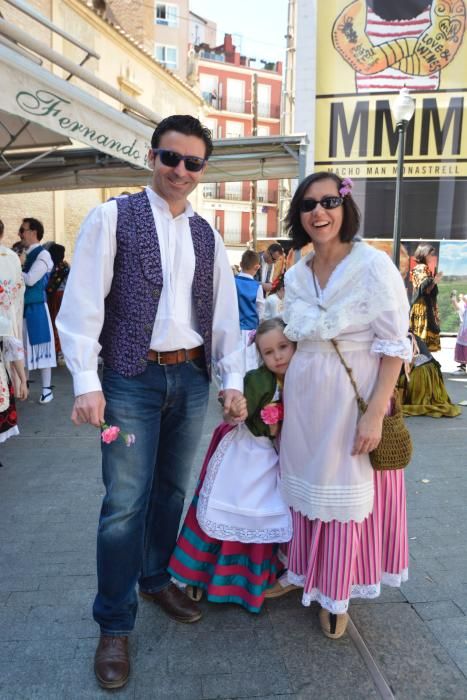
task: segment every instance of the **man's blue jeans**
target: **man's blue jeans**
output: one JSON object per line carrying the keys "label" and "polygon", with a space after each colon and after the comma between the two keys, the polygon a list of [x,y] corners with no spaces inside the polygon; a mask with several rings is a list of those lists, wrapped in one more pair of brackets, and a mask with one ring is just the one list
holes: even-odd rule
{"label": "man's blue jeans", "polygon": [[94,618],[104,634],[116,635],[129,633],[133,629],[137,610],[136,582],[143,591],[156,592],[166,587],[170,580],[167,565],[175,545],[193,458],[200,438],[208,400],[208,378],[205,370],[198,361],[162,366],[150,361],[144,373],[135,377],[127,378],[108,368],[104,368],[103,389],[106,399],[105,422],[135,435],[136,443],[127,448],[121,439],[109,444],[102,444],[103,479],[106,491],[101,510],[97,540],[97,560],[98,590],[93,609]]}

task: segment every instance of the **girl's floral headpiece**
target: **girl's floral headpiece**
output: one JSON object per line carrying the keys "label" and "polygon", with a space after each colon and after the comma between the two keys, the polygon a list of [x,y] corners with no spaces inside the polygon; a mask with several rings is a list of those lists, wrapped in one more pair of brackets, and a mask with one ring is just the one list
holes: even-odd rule
{"label": "girl's floral headpiece", "polygon": [[351,178],[344,178],[342,181],[341,187],[339,189],[339,193],[343,198],[347,195],[351,194],[353,186],[353,182]]}

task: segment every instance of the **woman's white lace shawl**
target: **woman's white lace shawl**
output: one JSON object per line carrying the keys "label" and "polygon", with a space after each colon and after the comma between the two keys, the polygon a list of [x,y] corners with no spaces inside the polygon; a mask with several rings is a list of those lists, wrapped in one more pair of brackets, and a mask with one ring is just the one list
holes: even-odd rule
{"label": "woman's white lace shawl", "polygon": [[400,274],[386,253],[376,249],[363,242],[355,242],[349,256],[348,263],[342,273],[339,284],[330,285],[332,274],[328,284],[331,290],[329,296],[325,294],[324,309],[319,309],[313,287],[310,270],[306,263],[313,257],[312,252],[287,271],[285,278],[285,300],[284,319],[287,325],[285,333],[290,340],[297,341],[311,338],[326,340],[337,337],[349,327],[369,325],[385,311],[397,311],[408,314],[409,310],[407,294]]}

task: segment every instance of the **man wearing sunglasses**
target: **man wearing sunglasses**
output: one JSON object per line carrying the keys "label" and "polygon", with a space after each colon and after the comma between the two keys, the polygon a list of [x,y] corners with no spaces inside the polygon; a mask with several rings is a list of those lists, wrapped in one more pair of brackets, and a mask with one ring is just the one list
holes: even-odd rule
{"label": "man wearing sunglasses", "polygon": [[[136,436],[136,442],[128,449],[120,442],[102,445],[103,477],[106,490],[99,522],[97,548],[98,590],[92,613],[102,632],[95,658],[95,674],[103,688],[119,688],[127,682],[129,674],[128,636],[134,625],[137,607],[136,582],[141,596],[159,605],[173,620],[188,623],[201,619],[200,608],[171,583],[167,567],[177,536],[191,464],[201,433],[214,361],[224,384],[224,411],[229,415],[231,403],[243,388],[243,366],[234,280],[221,238],[204,219],[195,214],[187,198],[200,181],[212,150],[210,132],[191,116],[174,115],[163,120],[153,134],[148,161],[152,171],[151,184],[145,191],[108,201],[91,212],[82,226],[57,323],[67,364],[73,375],[76,398],[71,419],[77,424],[89,423],[99,428],[104,421]],[[97,373],[97,357],[100,351],[104,362],[102,389]]]}

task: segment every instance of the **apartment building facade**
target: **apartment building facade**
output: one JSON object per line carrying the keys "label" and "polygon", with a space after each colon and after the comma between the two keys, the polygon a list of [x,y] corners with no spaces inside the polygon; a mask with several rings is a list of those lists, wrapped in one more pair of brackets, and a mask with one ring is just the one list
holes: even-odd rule
{"label": "apartment building facade", "polygon": [[[214,139],[232,139],[254,135],[254,114],[253,83],[256,75],[257,93],[257,136],[264,136],[280,134],[280,112],[282,77],[282,63],[266,63],[260,70],[252,65],[253,60],[240,55],[233,43],[231,35],[226,34],[222,45],[215,47],[202,43],[195,46],[199,86],[206,105],[206,124],[211,129]],[[222,183],[204,184],[201,213],[223,236],[226,244],[243,246],[252,238],[251,193],[251,183],[246,181],[235,181]],[[256,233],[258,237],[275,236],[278,230],[278,211],[279,181],[259,180],[257,184],[256,201]]]}

